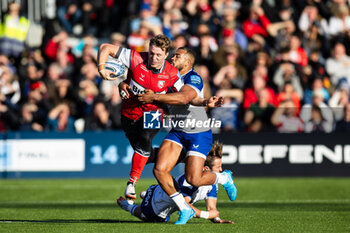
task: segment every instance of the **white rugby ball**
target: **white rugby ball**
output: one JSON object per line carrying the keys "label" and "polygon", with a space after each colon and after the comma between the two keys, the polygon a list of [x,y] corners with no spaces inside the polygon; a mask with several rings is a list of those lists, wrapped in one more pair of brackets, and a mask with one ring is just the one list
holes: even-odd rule
{"label": "white rugby ball", "polygon": [[125,73],[126,72],[126,68],[124,64],[118,60],[117,59],[109,58],[106,62],[104,68],[113,72],[116,74],[110,77],[117,79],[118,78],[122,78],[122,77]]}

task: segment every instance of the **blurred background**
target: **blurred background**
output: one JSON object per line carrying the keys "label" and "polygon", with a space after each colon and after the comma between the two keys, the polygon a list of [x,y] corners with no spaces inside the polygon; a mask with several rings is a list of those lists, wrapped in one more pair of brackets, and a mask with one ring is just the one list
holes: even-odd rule
{"label": "blurred background", "polygon": [[[83,0],[42,0],[14,1],[0,0],[0,173],[3,178],[24,177],[127,177],[131,162],[132,150],[121,129],[120,112],[121,101],[116,83],[102,80],[99,76],[96,64],[97,47],[103,42],[112,43],[140,51],[147,51],[149,39],[160,32],[171,38],[173,45],[169,58],[178,47],[187,46],[193,49],[197,55],[194,69],[202,76],[205,84],[205,97],[215,95],[224,97],[224,107],[209,111],[209,116],[222,122],[221,129],[214,129],[214,138],[224,143],[224,167],[234,169],[237,176],[350,176],[350,105],[349,101],[350,79],[350,1],[344,0],[246,0]],[[162,131],[154,141],[155,146],[160,144],[166,132]],[[142,175],[152,177],[151,164]]]}

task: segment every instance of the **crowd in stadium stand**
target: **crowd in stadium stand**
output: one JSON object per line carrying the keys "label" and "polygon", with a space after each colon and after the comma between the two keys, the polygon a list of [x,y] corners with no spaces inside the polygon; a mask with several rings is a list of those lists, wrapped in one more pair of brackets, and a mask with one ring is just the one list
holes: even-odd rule
{"label": "crowd in stadium stand", "polygon": [[146,51],[150,37],[160,33],[167,35],[173,42],[174,49],[184,46],[192,48],[197,55],[195,69],[202,77],[205,83],[205,98],[214,95],[225,97],[223,107],[211,110],[209,116],[222,121],[221,131],[246,132],[330,132],[337,131],[350,132],[350,10],[349,1],[339,0],[194,0],[56,0],[55,17],[42,20],[41,25],[44,29],[41,46],[31,47],[24,42],[31,24],[18,3],[10,4],[7,12],[3,12],[0,29],[0,132],[15,131],[46,131],[68,132],[94,130],[112,130],[121,128],[120,116],[121,100],[116,85],[99,77],[96,62],[97,49],[100,43],[105,42],[121,45],[140,51]]}

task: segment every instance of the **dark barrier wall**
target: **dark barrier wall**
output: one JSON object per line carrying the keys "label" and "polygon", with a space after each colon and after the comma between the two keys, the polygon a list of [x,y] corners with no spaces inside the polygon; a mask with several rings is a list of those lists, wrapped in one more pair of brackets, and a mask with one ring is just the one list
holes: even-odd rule
{"label": "dark barrier wall", "polygon": [[214,135],[215,139],[224,143],[224,154],[223,165],[224,169],[232,169],[235,175],[240,176],[350,176],[350,135],[345,133],[319,134],[284,134],[270,133],[248,134],[227,134]]}
{"label": "dark barrier wall", "polygon": [[[0,174],[2,178],[67,177],[120,177],[127,178],[130,170],[133,151],[121,130],[113,132],[86,132],[82,134],[66,133],[10,133],[0,135]],[[214,135],[214,139],[224,142],[223,168],[233,170],[235,176],[350,176],[350,138],[348,134],[277,134],[273,133],[245,134],[226,133]],[[152,170],[154,164],[146,165],[142,177],[153,177]],[[154,145],[160,145],[166,133],[161,131],[154,140]],[[183,172],[183,164],[175,168],[172,175],[176,176]]]}

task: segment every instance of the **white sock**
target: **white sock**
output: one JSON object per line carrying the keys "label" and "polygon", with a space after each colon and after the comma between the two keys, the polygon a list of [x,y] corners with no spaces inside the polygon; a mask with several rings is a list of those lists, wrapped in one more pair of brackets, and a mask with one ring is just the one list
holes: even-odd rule
{"label": "white sock", "polygon": [[222,185],[226,183],[228,180],[228,178],[225,174],[221,173],[215,173],[217,177],[215,184],[218,183]]}
{"label": "white sock", "polygon": [[182,194],[178,192],[175,193],[170,196],[174,202],[175,202],[178,207],[180,211],[184,209],[188,209],[190,208],[186,202]]}

